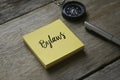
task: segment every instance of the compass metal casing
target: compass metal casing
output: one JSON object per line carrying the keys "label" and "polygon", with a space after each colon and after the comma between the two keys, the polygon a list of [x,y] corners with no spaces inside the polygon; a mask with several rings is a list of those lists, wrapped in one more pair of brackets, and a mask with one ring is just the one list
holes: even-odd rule
{"label": "compass metal casing", "polygon": [[64,3],[62,6],[62,16],[66,19],[70,21],[77,21],[84,17],[85,13],[86,15],[86,10],[85,6],[81,3],[76,1],[71,1]]}

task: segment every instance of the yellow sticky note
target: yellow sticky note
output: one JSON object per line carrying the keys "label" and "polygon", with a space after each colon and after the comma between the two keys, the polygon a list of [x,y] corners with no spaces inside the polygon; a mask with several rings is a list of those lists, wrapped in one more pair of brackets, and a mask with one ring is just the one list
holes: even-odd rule
{"label": "yellow sticky note", "polygon": [[38,58],[45,68],[48,68],[52,66],[60,61],[82,49],[83,49],[84,45],[73,33],[62,21],[58,19],[58,20],[55,21],[34,31],[23,36],[24,41],[25,41],[30,48]]}

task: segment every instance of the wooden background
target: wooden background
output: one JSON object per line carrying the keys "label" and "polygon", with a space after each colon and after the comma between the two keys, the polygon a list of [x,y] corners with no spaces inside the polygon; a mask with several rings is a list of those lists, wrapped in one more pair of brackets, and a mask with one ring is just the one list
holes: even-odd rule
{"label": "wooden background", "polygon": [[[106,40],[102,39],[98,36],[91,34],[85,30],[83,23],[84,20],[79,22],[73,23],[66,21],[61,15],[61,9],[57,6],[56,6],[52,0],[0,0],[0,80],[120,80],[120,46],[118,46]],[[85,48],[83,52],[79,52],[73,56],[56,65],[48,70],[45,70],[39,61],[24,43],[22,37],[23,35],[35,30],[45,25],[54,21],[59,18],[77,35],[79,39],[85,43]],[[76,0],[81,2],[86,6],[87,12],[86,20],[94,24],[99,26],[103,29],[109,32],[119,38],[120,38],[120,0]]]}

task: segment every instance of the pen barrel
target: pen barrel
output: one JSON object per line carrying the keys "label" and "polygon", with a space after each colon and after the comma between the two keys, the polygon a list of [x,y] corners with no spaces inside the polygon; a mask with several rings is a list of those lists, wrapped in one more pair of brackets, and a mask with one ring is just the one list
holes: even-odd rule
{"label": "pen barrel", "polygon": [[92,31],[95,32],[100,35],[113,42],[120,46],[120,39],[119,39],[115,37],[111,34],[96,26],[95,26],[92,24],[86,21],[85,20],[84,24],[87,29]]}
{"label": "pen barrel", "polygon": [[116,38],[117,37],[113,37],[112,40],[113,42],[120,46],[120,39]]}
{"label": "pen barrel", "polygon": [[113,36],[109,33],[98,27],[93,25],[93,24],[90,23],[86,21],[85,20],[84,24],[86,28],[94,32],[95,32],[100,35],[108,39],[109,40],[111,40]]}

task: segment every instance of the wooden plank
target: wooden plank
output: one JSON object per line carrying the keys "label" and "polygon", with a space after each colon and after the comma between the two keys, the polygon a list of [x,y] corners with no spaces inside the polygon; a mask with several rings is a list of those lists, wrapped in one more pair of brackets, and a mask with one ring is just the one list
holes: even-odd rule
{"label": "wooden plank", "polygon": [[[83,24],[79,22],[77,23],[71,23],[63,19],[61,15],[60,8],[58,7],[53,3],[50,4],[46,6],[29,13],[18,18],[1,25],[0,26],[0,80],[28,80],[32,79],[39,80],[74,80],[80,78],[85,75],[98,68],[116,59],[120,58],[120,47],[107,41],[102,39],[87,32],[86,31]],[[85,48],[83,52],[79,52],[75,55],[66,60],[59,64],[48,70],[45,70],[34,55],[32,53],[24,43],[22,37],[23,35],[39,28],[42,26],[52,22],[59,18],[85,43]],[[119,21],[120,9],[119,5],[120,1],[118,0],[94,0],[90,1],[86,0],[81,1],[86,5],[87,9],[87,11],[89,15],[87,19],[93,23],[99,25],[104,29],[105,29],[112,32],[111,33],[120,37],[119,33],[120,31],[120,25]],[[108,15],[105,13],[109,12],[105,10],[110,10]],[[116,30],[113,26],[115,26]],[[102,15],[102,14],[104,14],[106,15]],[[92,11],[97,11],[95,12]]]}
{"label": "wooden plank", "polygon": [[53,1],[51,0],[0,0],[0,24],[5,23],[5,22],[17,17],[18,17],[31,11],[42,6],[51,2]]}
{"label": "wooden plank", "polygon": [[112,64],[97,72],[89,77],[83,80],[120,80],[120,60],[116,61],[116,62]]}

